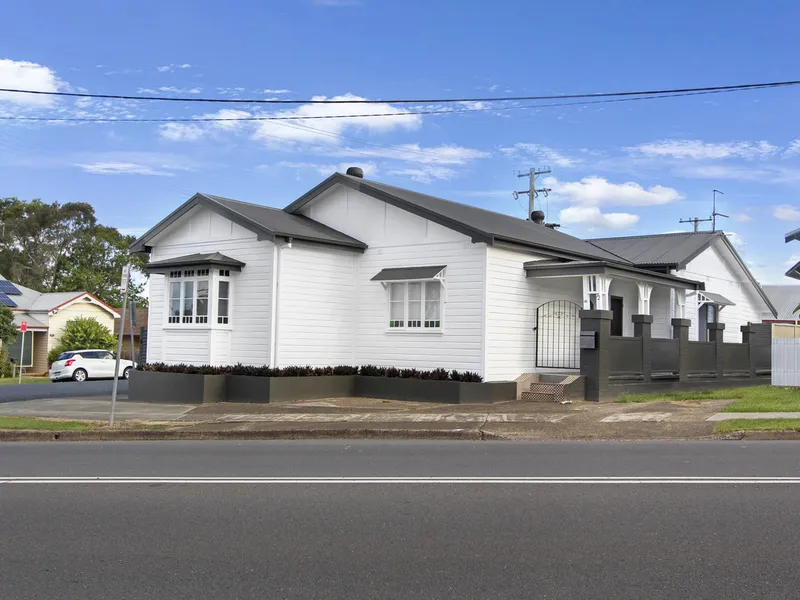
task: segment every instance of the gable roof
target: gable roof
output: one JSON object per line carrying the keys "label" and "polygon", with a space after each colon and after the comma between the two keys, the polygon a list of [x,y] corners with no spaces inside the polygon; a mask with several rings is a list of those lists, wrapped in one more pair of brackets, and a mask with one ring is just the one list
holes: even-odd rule
{"label": "gable roof", "polygon": [[53,310],[60,308],[85,297],[91,298],[92,302],[103,308],[113,315],[118,316],[118,313],[114,309],[92,294],[86,291],[54,292],[43,293],[21,285],[14,283],[14,285],[21,294],[10,297],[16,302],[15,312],[25,312],[48,313]]}
{"label": "gable roof", "polygon": [[792,320],[800,319],[800,312],[796,313],[794,311],[800,304],[800,286],[796,285],[764,285],[763,289],[777,309],[776,319],[781,320]]}
{"label": "gable roof", "polygon": [[289,214],[282,210],[207,194],[197,193],[191,198],[135,241],[129,248],[130,252],[149,251],[148,243],[154,238],[195,206],[204,206],[220,214],[241,226],[259,235],[259,239],[274,241],[276,237],[291,238],[359,249],[367,248],[366,244],[307,217]]}
{"label": "gable roof", "polygon": [[678,233],[591,239],[586,241],[622,257],[639,266],[663,266],[681,269],[689,262],[698,255],[715,239],[724,236],[724,232],[682,232]]}
{"label": "gable roof", "polygon": [[496,242],[508,242],[575,257],[605,260],[626,264],[628,261],[601,248],[559,231],[535,224],[522,219],[472,206],[357,177],[336,173],[284,209],[288,213],[296,215],[301,208],[314,200],[322,193],[336,184],[342,184],[392,205],[469,236],[474,240],[492,244]]}

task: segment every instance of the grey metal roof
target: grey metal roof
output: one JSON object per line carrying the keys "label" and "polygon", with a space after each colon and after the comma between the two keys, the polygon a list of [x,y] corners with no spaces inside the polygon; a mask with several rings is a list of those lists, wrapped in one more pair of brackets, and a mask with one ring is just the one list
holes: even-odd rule
{"label": "grey metal roof", "polygon": [[704,296],[713,304],[721,306],[735,306],[735,303],[730,300],[723,295],[718,293],[704,291],[699,294]]}
{"label": "grey metal roof", "polygon": [[145,270],[150,271],[175,267],[192,266],[204,266],[211,265],[224,266],[236,270],[241,270],[245,263],[222,254],[218,252],[212,253],[198,253],[171,258],[147,263],[144,267]]}
{"label": "grey metal roof", "polygon": [[786,271],[785,276],[794,279],[800,280],[800,261],[794,265],[788,270]]}
{"label": "grey metal roof", "polygon": [[553,261],[530,261],[523,264],[527,277],[538,278],[608,274],[619,276],[670,286],[681,289],[698,290],[704,290],[705,283],[663,273],[643,269],[608,261],[584,261],[563,262]]}
{"label": "grey metal roof", "polygon": [[374,281],[399,281],[408,280],[431,279],[433,278],[446,268],[446,266],[425,266],[421,267],[414,267],[392,268],[383,269],[370,280]]}
{"label": "grey metal roof", "polygon": [[771,300],[777,311],[776,319],[781,320],[793,320],[800,319],[800,313],[794,312],[796,307],[800,306],[800,285],[766,285],[762,287]]}
{"label": "grey metal roof", "polygon": [[680,269],[704,250],[715,238],[724,237],[724,232],[682,232],[677,233],[592,239],[586,240],[597,246],[622,257],[637,265],[656,266],[672,266]]}
{"label": "grey metal roof", "polygon": [[800,240],[800,228],[797,229],[790,232],[785,235],[785,242],[787,243],[796,240]]}
{"label": "grey metal roof", "polygon": [[276,237],[291,238],[359,249],[365,249],[367,244],[302,215],[293,215],[282,210],[207,194],[198,193],[157,224],[132,244],[129,250],[133,252],[146,251],[151,240],[192,208],[199,205],[205,206],[219,213],[240,225],[271,241]]}
{"label": "grey metal roof", "polygon": [[22,322],[25,321],[29,328],[36,329],[47,329],[49,326],[43,323],[29,314],[20,312],[13,312],[13,321],[15,326],[19,328]]}
{"label": "grey metal roof", "polygon": [[381,183],[347,175],[336,173],[284,209],[288,213],[296,214],[304,205],[335,184],[340,183],[444,226],[470,236],[475,240],[492,244],[497,241],[514,243],[575,257],[596,259],[627,263],[625,259],[570,235],[507,215]]}

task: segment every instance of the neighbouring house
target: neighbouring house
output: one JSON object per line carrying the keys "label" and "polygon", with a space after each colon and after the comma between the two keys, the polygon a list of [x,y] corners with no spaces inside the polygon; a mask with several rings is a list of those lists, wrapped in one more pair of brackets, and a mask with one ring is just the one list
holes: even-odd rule
{"label": "neighbouring house", "polygon": [[[136,307],[134,312],[133,335],[134,350],[132,359],[131,346],[131,331],[130,314],[126,314],[124,319],[115,320],[114,325],[114,335],[118,337],[120,330],[120,325],[124,324],[121,358],[138,362],[139,353],[141,345],[141,329],[147,327],[148,319],[148,309],[144,308]],[[117,308],[116,311],[121,313],[121,308]]]}
{"label": "neighbouring house", "polygon": [[675,319],[691,319],[692,338],[706,341],[710,328],[728,341],[741,341],[740,325],[759,323],[776,310],[722,232],[582,240],[545,226],[537,214],[528,221],[369,180],[353,169],[331,176],[282,210],[198,193],[136,241],[130,251],[149,253],[150,293],[147,357],[148,362],[210,364],[301,365],[369,364],[422,369],[440,367],[478,372],[488,381],[513,380],[526,373],[567,372],[580,368],[582,311],[611,316],[612,336],[633,336],[642,322],[652,323],[652,338],[671,338]]}
{"label": "neighbouring house", "polygon": [[800,305],[800,285],[766,285],[762,287],[775,307],[777,312],[776,316],[765,319],[764,322],[796,324],[800,320],[800,312],[795,312]]}
{"label": "neighbouring house", "polygon": [[[120,317],[118,312],[90,293],[84,291],[44,293],[19,285],[0,277],[0,303],[11,308],[14,316],[14,322],[18,329],[23,321],[27,323],[28,328],[21,363],[25,370],[32,373],[43,373],[48,370],[47,357],[49,351],[57,346],[67,322],[77,317],[94,317],[110,331],[114,331],[114,321]],[[21,335],[18,335],[16,341],[8,347],[10,356],[20,364]]]}

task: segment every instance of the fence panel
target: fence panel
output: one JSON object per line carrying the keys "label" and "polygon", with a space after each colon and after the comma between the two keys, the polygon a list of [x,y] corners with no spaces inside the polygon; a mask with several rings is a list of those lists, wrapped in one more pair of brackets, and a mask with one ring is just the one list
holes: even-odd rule
{"label": "fence panel", "polygon": [[724,372],[736,371],[741,372],[749,372],[749,348],[747,344],[729,343],[723,343],[723,356]]}
{"label": "fence panel", "polygon": [[772,384],[778,386],[785,386],[800,387],[800,338],[772,338]]}
{"label": "fence panel", "polygon": [[689,341],[689,356],[690,372],[716,372],[716,342],[701,342]]}
{"label": "fence panel", "polygon": [[651,368],[653,373],[677,373],[679,369],[679,339],[673,339],[653,338],[651,341]]}
{"label": "fence panel", "polygon": [[629,374],[642,374],[642,342],[641,338],[633,338],[612,336],[610,339],[610,371],[611,375],[624,373]]}

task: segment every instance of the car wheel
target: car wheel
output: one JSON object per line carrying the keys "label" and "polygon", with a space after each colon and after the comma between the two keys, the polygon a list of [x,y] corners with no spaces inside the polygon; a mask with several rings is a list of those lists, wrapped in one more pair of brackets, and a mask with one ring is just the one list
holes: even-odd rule
{"label": "car wheel", "polygon": [[126,380],[130,379],[131,367],[129,367],[125,369],[123,373],[123,378]]}
{"label": "car wheel", "polygon": [[72,377],[73,381],[82,382],[86,381],[87,377],[87,372],[83,369],[77,369],[73,372]]}

